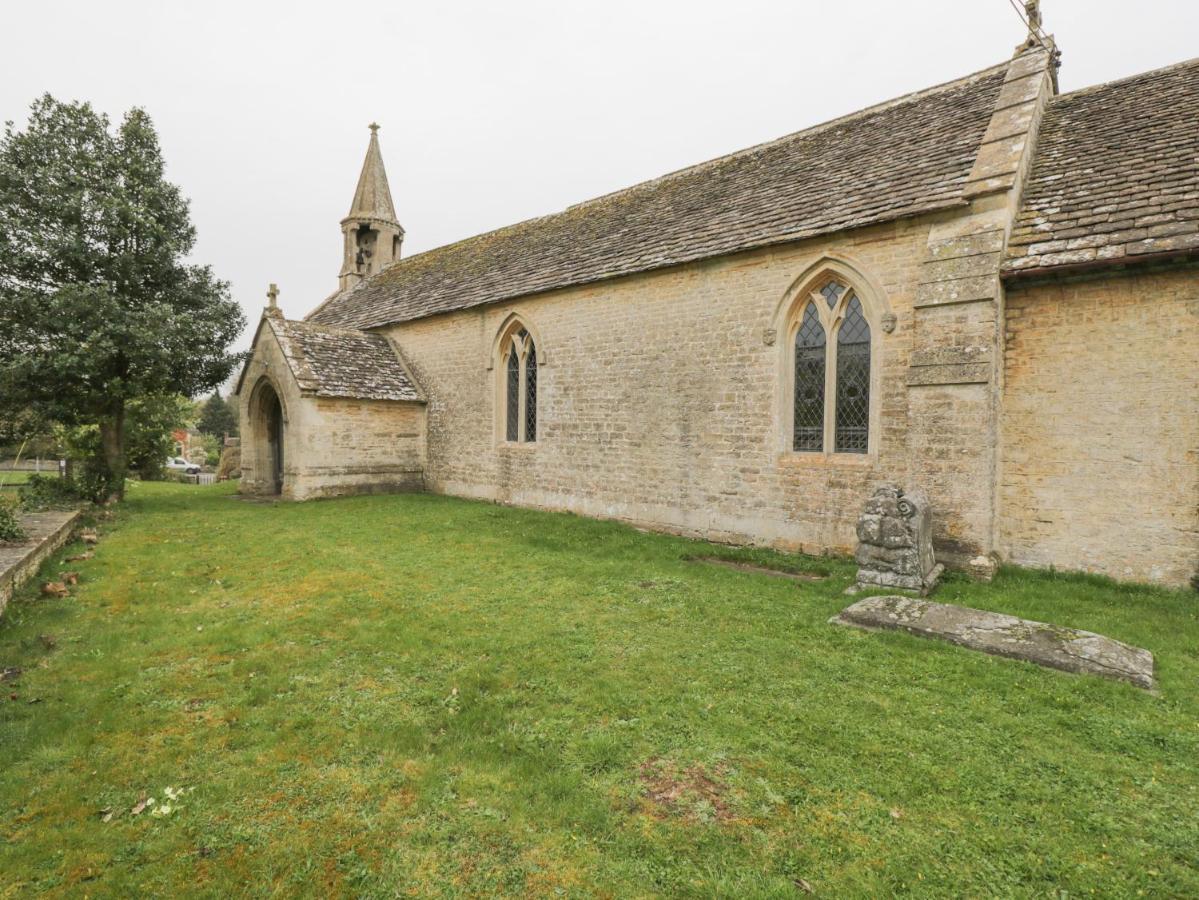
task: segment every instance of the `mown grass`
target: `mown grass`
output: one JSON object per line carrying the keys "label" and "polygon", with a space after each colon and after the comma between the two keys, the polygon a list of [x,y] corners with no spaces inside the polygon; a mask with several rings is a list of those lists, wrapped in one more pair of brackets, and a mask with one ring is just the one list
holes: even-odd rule
{"label": "mown grass", "polygon": [[[1199,604],[1194,594],[1008,570],[990,587],[950,578],[937,598],[1096,630],[1156,652],[1161,693],[1051,671],[898,634],[871,634],[829,625],[853,570],[840,560],[789,561],[830,572],[826,582],[802,583],[685,561],[712,548],[607,523],[431,496],[359,498],[298,505],[240,503],[228,489],[139,484],[104,536],[71,599],[43,601],[27,590],[0,620],[0,667],[21,667],[20,679],[0,684],[0,896],[395,896],[797,896],[809,889],[817,896],[1199,896]],[[168,786],[184,792],[159,816]],[[740,557],[770,563],[772,554],[749,550]],[[158,803],[133,816],[143,793]]]}

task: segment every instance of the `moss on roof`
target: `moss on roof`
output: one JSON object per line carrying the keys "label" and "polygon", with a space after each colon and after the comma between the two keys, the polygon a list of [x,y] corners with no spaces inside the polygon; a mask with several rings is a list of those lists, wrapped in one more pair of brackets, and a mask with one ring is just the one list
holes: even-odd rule
{"label": "moss on roof", "polygon": [[370,328],[566,287],[887,221],[962,204],[961,186],[968,177],[1008,66],[1003,65],[800,132],[538,218],[412,256],[325,302],[310,315],[311,322]]}

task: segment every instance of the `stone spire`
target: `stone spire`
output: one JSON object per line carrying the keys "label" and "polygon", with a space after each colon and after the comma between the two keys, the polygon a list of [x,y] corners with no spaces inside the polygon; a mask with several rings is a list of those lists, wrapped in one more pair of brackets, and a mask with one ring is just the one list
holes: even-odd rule
{"label": "stone spire", "polygon": [[348,218],[371,218],[395,222],[396,216],[378,140],[379,124],[371,123],[369,127],[371,134],[367,152],[360,175]]}
{"label": "stone spire", "polygon": [[399,259],[404,232],[396,216],[378,140],[379,125],[370,123],[371,136],[349,213],[340,223],[344,238],[344,253],[343,264],[339,277],[339,289],[344,290],[352,287],[364,278],[383,270]]}

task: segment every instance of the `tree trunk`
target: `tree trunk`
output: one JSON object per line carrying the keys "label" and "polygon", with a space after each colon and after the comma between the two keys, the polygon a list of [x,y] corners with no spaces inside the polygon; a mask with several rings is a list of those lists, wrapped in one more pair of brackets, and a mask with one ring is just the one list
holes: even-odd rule
{"label": "tree trunk", "polygon": [[111,416],[100,423],[99,427],[103,460],[107,473],[107,482],[106,497],[96,499],[106,503],[115,502],[123,499],[127,466],[125,442],[125,408],[122,402],[112,412]]}

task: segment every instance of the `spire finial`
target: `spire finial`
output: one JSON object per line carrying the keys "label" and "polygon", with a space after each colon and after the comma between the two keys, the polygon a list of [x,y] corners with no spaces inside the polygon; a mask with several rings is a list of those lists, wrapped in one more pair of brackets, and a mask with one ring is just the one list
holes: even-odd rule
{"label": "spire finial", "polygon": [[380,129],[380,125],[375,122],[371,122],[368,126],[373,135],[377,134],[378,130]]}
{"label": "spire finial", "polygon": [[275,283],[270,283],[267,295],[270,309],[277,309],[277,301],[279,290]]}

